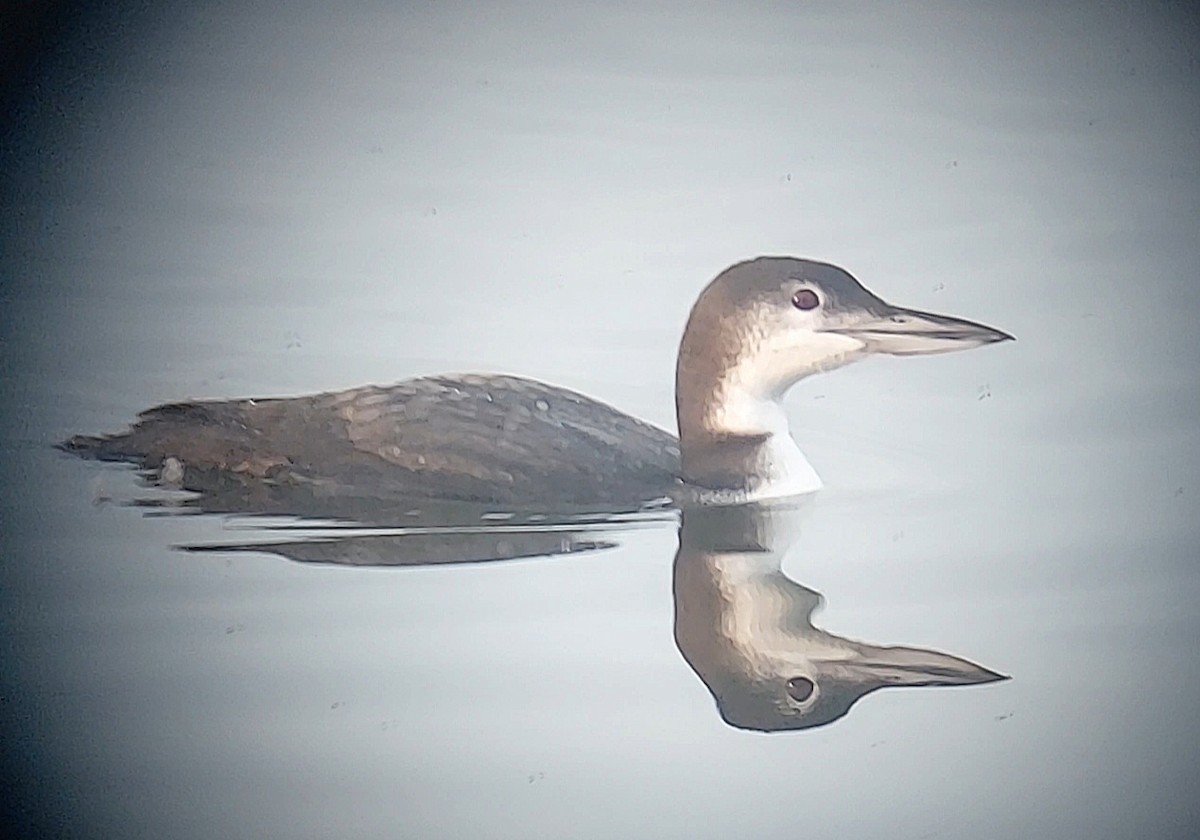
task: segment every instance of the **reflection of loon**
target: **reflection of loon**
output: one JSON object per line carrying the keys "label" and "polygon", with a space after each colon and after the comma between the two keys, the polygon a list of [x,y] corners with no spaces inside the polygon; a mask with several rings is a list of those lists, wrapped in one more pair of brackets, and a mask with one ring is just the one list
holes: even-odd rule
{"label": "reflection of loon", "polygon": [[992,682],[1006,677],[963,659],[932,650],[904,647],[871,645],[836,636],[814,626],[810,617],[823,601],[820,595],[783,575],[781,558],[791,546],[797,511],[755,505],[685,509],[674,573],[676,643],[684,658],[711,691],[726,722],[739,728],[768,731],[810,728],[832,722],[846,714],[858,699],[877,689],[893,686],[965,685]]}
{"label": "reflection of loon", "polygon": [[[979,684],[1004,679],[1002,675],[955,656],[927,649],[872,645],[837,636],[812,625],[812,613],[821,605],[821,596],[782,574],[781,560],[793,547],[801,511],[794,508],[745,505],[684,507],[673,574],[676,648],[715,697],[722,718],[733,727],[764,731],[803,729],[824,725],[844,716],[862,696],[883,687]],[[574,554],[612,547],[620,542],[619,531],[582,524],[546,530],[539,526],[513,527],[492,523],[476,527],[434,526],[363,533],[357,529],[328,529],[315,539],[301,537],[282,541],[192,546],[190,550],[208,552],[270,552],[298,562],[345,566],[422,567],[502,561],[525,557]]]}
{"label": "reflection of loon", "polygon": [[297,488],[325,497],[442,498],[513,504],[635,505],[666,497],[705,501],[736,501],[784,496],[816,490],[821,483],[791,439],[779,400],[792,384],[810,374],[838,367],[870,354],[914,355],[958,350],[1012,338],[1005,333],[973,322],[891,306],[873,295],[844,270],[828,264],[789,258],[760,258],[731,266],[706,288],[692,310],[679,351],[675,392],[680,439],[576,392],[522,378],[506,376],[441,376],[295,398],[178,403],[148,409],[128,432],[106,437],[76,436],[62,446],[87,457],[135,462],[188,489],[203,491],[232,483]]}

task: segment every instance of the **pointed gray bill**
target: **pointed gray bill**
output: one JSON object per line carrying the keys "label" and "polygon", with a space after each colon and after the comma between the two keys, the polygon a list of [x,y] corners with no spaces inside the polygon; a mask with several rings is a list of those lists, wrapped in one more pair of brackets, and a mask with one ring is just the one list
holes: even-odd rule
{"label": "pointed gray bill", "polygon": [[864,342],[868,352],[896,355],[912,355],[951,352],[1014,339],[1012,335],[989,326],[955,317],[909,309],[884,304],[873,311],[863,310],[855,317],[825,331],[852,337]]}

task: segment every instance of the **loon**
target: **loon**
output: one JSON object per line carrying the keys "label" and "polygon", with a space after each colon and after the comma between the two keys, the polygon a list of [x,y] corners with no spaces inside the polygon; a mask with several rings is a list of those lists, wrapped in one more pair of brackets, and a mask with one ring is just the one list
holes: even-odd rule
{"label": "loon", "polygon": [[218,485],[298,488],[323,498],[438,499],[516,506],[548,504],[607,508],[663,504],[734,504],[800,495],[820,489],[821,481],[792,439],[780,399],[798,380],[876,354],[903,356],[948,352],[1013,339],[1003,331],[963,319],[893,306],[870,292],[842,267],[805,259],[765,256],[738,263],[722,271],[702,292],[691,310],[681,341],[676,370],[677,436],[575,391],[517,376],[464,374],[420,377],[393,384],[297,397],[169,403],[146,410],[126,432],[101,436],[76,435],[58,446],[87,458],[134,463],[169,485],[200,492]]}

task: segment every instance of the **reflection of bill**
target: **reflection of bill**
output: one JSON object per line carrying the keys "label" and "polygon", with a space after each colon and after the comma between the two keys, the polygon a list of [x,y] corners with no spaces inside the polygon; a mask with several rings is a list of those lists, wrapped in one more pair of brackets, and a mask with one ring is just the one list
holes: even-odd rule
{"label": "reflection of bill", "polygon": [[997,681],[1007,677],[960,658],[927,649],[871,645],[836,636],[812,625],[812,614],[821,604],[822,596],[783,575],[780,561],[792,545],[798,511],[792,509],[742,506],[685,510],[674,569],[675,635],[680,652],[713,694],[723,719],[732,726],[765,732],[822,726],[844,716],[859,698],[877,689],[895,686],[967,685]]}

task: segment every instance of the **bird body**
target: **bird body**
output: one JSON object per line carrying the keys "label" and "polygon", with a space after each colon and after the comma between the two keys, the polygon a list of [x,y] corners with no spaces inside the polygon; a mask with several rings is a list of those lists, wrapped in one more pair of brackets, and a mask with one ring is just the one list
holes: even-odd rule
{"label": "bird body", "polygon": [[215,471],[232,480],[305,486],[334,497],[364,491],[376,498],[421,496],[520,505],[554,498],[566,504],[614,504],[649,501],[670,496],[679,471],[678,441],[672,434],[576,392],[522,377],[491,375],[417,377],[387,387],[371,386],[294,398],[190,402],[160,406],[142,413],[128,432],[106,437],[77,436],[63,444],[68,450],[101,460],[130,461],[156,471],[170,458],[182,465],[187,478],[177,482],[185,487],[203,480],[199,473]]}

